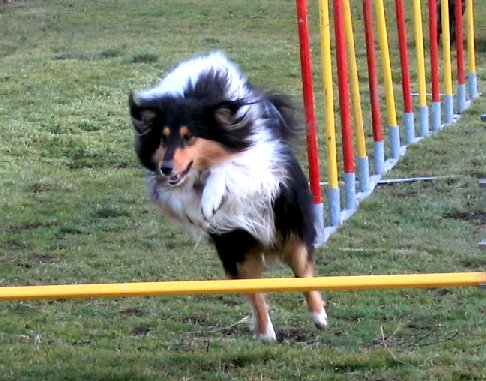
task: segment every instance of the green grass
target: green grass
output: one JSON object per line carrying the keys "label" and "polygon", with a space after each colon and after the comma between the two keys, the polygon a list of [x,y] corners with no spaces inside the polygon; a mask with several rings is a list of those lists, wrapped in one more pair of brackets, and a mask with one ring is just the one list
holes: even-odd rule
{"label": "green grass", "polygon": [[[203,241],[196,246],[191,238],[164,221],[146,202],[143,174],[133,151],[133,134],[127,112],[127,91],[151,86],[158,76],[184,57],[216,48],[224,49],[258,85],[274,88],[294,96],[299,105],[301,89],[294,2],[272,1],[187,1],[26,1],[0,5],[0,285],[11,285],[199,279],[215,279],[225,277],[213,249]],[[0,310],[0,380],[406,380],[483,380],[486,360],[485,291],[469,288],[451,289],[335,292],[324,295],[329,304],[330,327],[327,333],[317,332],[307,317],[300,294],[269,294],[274,323],[278,332],[279,344],[266,346],[249,338],[245,318],[249,308],[238,295],[184,297],[2,302]],[[318,275],[385,274],[458,271],[486,271],[486,258],[476,245],[486,234],[485,194],[478,189],[477,179],[486,177],[486,125],[478,119],[486,108],[486,102],[481,97],[458,123],[413,146],[388,177],[450,176],[443,180],[379,187],[318,254]],[[476,2],[477,61],[479,78],[485,78],[486,7]],[[317,14],[314,2],[310,2],[315,64],[318,68]],[[390,31],[394,77],[399,78],[394,29]],[[360,61],[364,58],[363,28],[357,23],[357,51]],[[267,276],[289,276],[287,269],[277,269]],[[366,104],[366,76],[361,76],[363,95]],[[321,172],[325,178],[325,155],[321,151]],[[322,104],[322,93],[317,86],[316,105]],[[399,83],[396,79],[398,111],[401,106]],[[365,111],[367,134],[370,115]],[[394,15],[389,3],[387,17]],[[305,150],[298,151],[304,163]],[[357,13],[360,3],[352,4]]]}

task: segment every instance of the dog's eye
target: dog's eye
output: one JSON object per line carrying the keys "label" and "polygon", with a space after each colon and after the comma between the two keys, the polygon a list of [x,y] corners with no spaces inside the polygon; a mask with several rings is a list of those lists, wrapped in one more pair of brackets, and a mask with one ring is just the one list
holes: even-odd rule
{"label": "dog's eye", "polygon": [[182,136],[182,139],[185,144],[190,144],[193,140],[193,136],[191,134],[187,133]]}

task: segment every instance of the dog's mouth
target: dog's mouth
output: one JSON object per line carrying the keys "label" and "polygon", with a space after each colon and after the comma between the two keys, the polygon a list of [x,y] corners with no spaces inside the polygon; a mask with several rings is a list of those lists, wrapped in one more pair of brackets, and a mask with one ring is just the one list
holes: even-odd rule
{"label": "dog's mouth", "polygon": [[166,176],[167,178],[167,183],[171,186],[177,186],[183,183],[192,168],[193,162],[192,160],[183,171],[179,173],[175,174],[171,174],[170,176]]}

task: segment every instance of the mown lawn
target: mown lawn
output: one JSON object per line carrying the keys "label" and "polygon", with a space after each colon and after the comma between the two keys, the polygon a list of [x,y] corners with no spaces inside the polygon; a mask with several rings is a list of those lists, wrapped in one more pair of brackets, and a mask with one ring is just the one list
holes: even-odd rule
{"label": "mown lawn", "polygon": [[[146,202],[143,174],[132,148],[133,137],[127,110],[127,91],[152,85],[159,74],[184,57],[216,48],[225,50],[245,70],[256,84],[290,93],[300,105],[300,76],[294,3],[290,1],[19,1],[0,5],[0,285],[55,284],[224,278],[224,274],[211,247],[204,242],[198,243],[160,218]],[[459,287],[453,289],[375,291],[326,293],[331,326],[326,333],[317,332],[307,318],[300,294],[271,294],[269,300],[280,343],[266,346],[248,337],[248,307],[239,296],[214,296],[9,302],[0,303],[0,380],[446,380],[486,380],[486,291]],[[486,238],[486,194],[477,187],[478,179],[486,177],[486,124],[478,118],[486,109],[486,101],[481,97],[458,123],[413,146],[388,177],[447,176],[434,181],[379,187],[328,243],[317,251],[319,275],[381,274],[463,271],[486,271],[486,259],[476,243]],[[478,75],[486,77],[486,6],[475,1]],[[390,30],[394,76],[399,77],[394,28]],[[314,43],[318,43],[315,2],[309,2]],[[361,60],[364,53],[363,35],[357,32],[357,50]],[[289,276],[287,269],[277,269],[268,276]],[[388,18],[394,17],[391,2],[387,2]],[[361,77],[366,105],[366,76]],[[316,105],[322,101],[322,92],[317,89]],[[361,2],[351,2],[359,15]],[[318,45],[313,45],[317,67]],[[324,154],[320,169],[325,176]],[[304,163],[305,150],[298,151]]]}

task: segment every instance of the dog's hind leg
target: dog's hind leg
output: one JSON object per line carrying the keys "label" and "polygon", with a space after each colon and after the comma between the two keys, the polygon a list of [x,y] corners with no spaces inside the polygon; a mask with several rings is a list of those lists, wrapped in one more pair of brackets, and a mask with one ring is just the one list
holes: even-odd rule
{"label": "dog's hind leg", "polygon": [[[295,277],[300,278],[305,278],[312,277],[314,272],[314,264],[304,243],[296,241],[290,241],[285,244],[283,260],[287,263],[294,273]],[[304,293],[305,298],[309,313],[317,328],[323,330],[327,328],[328,324],[328,320],[325,308],[325,304],[322,300],[319,291],[309,291]]]}

